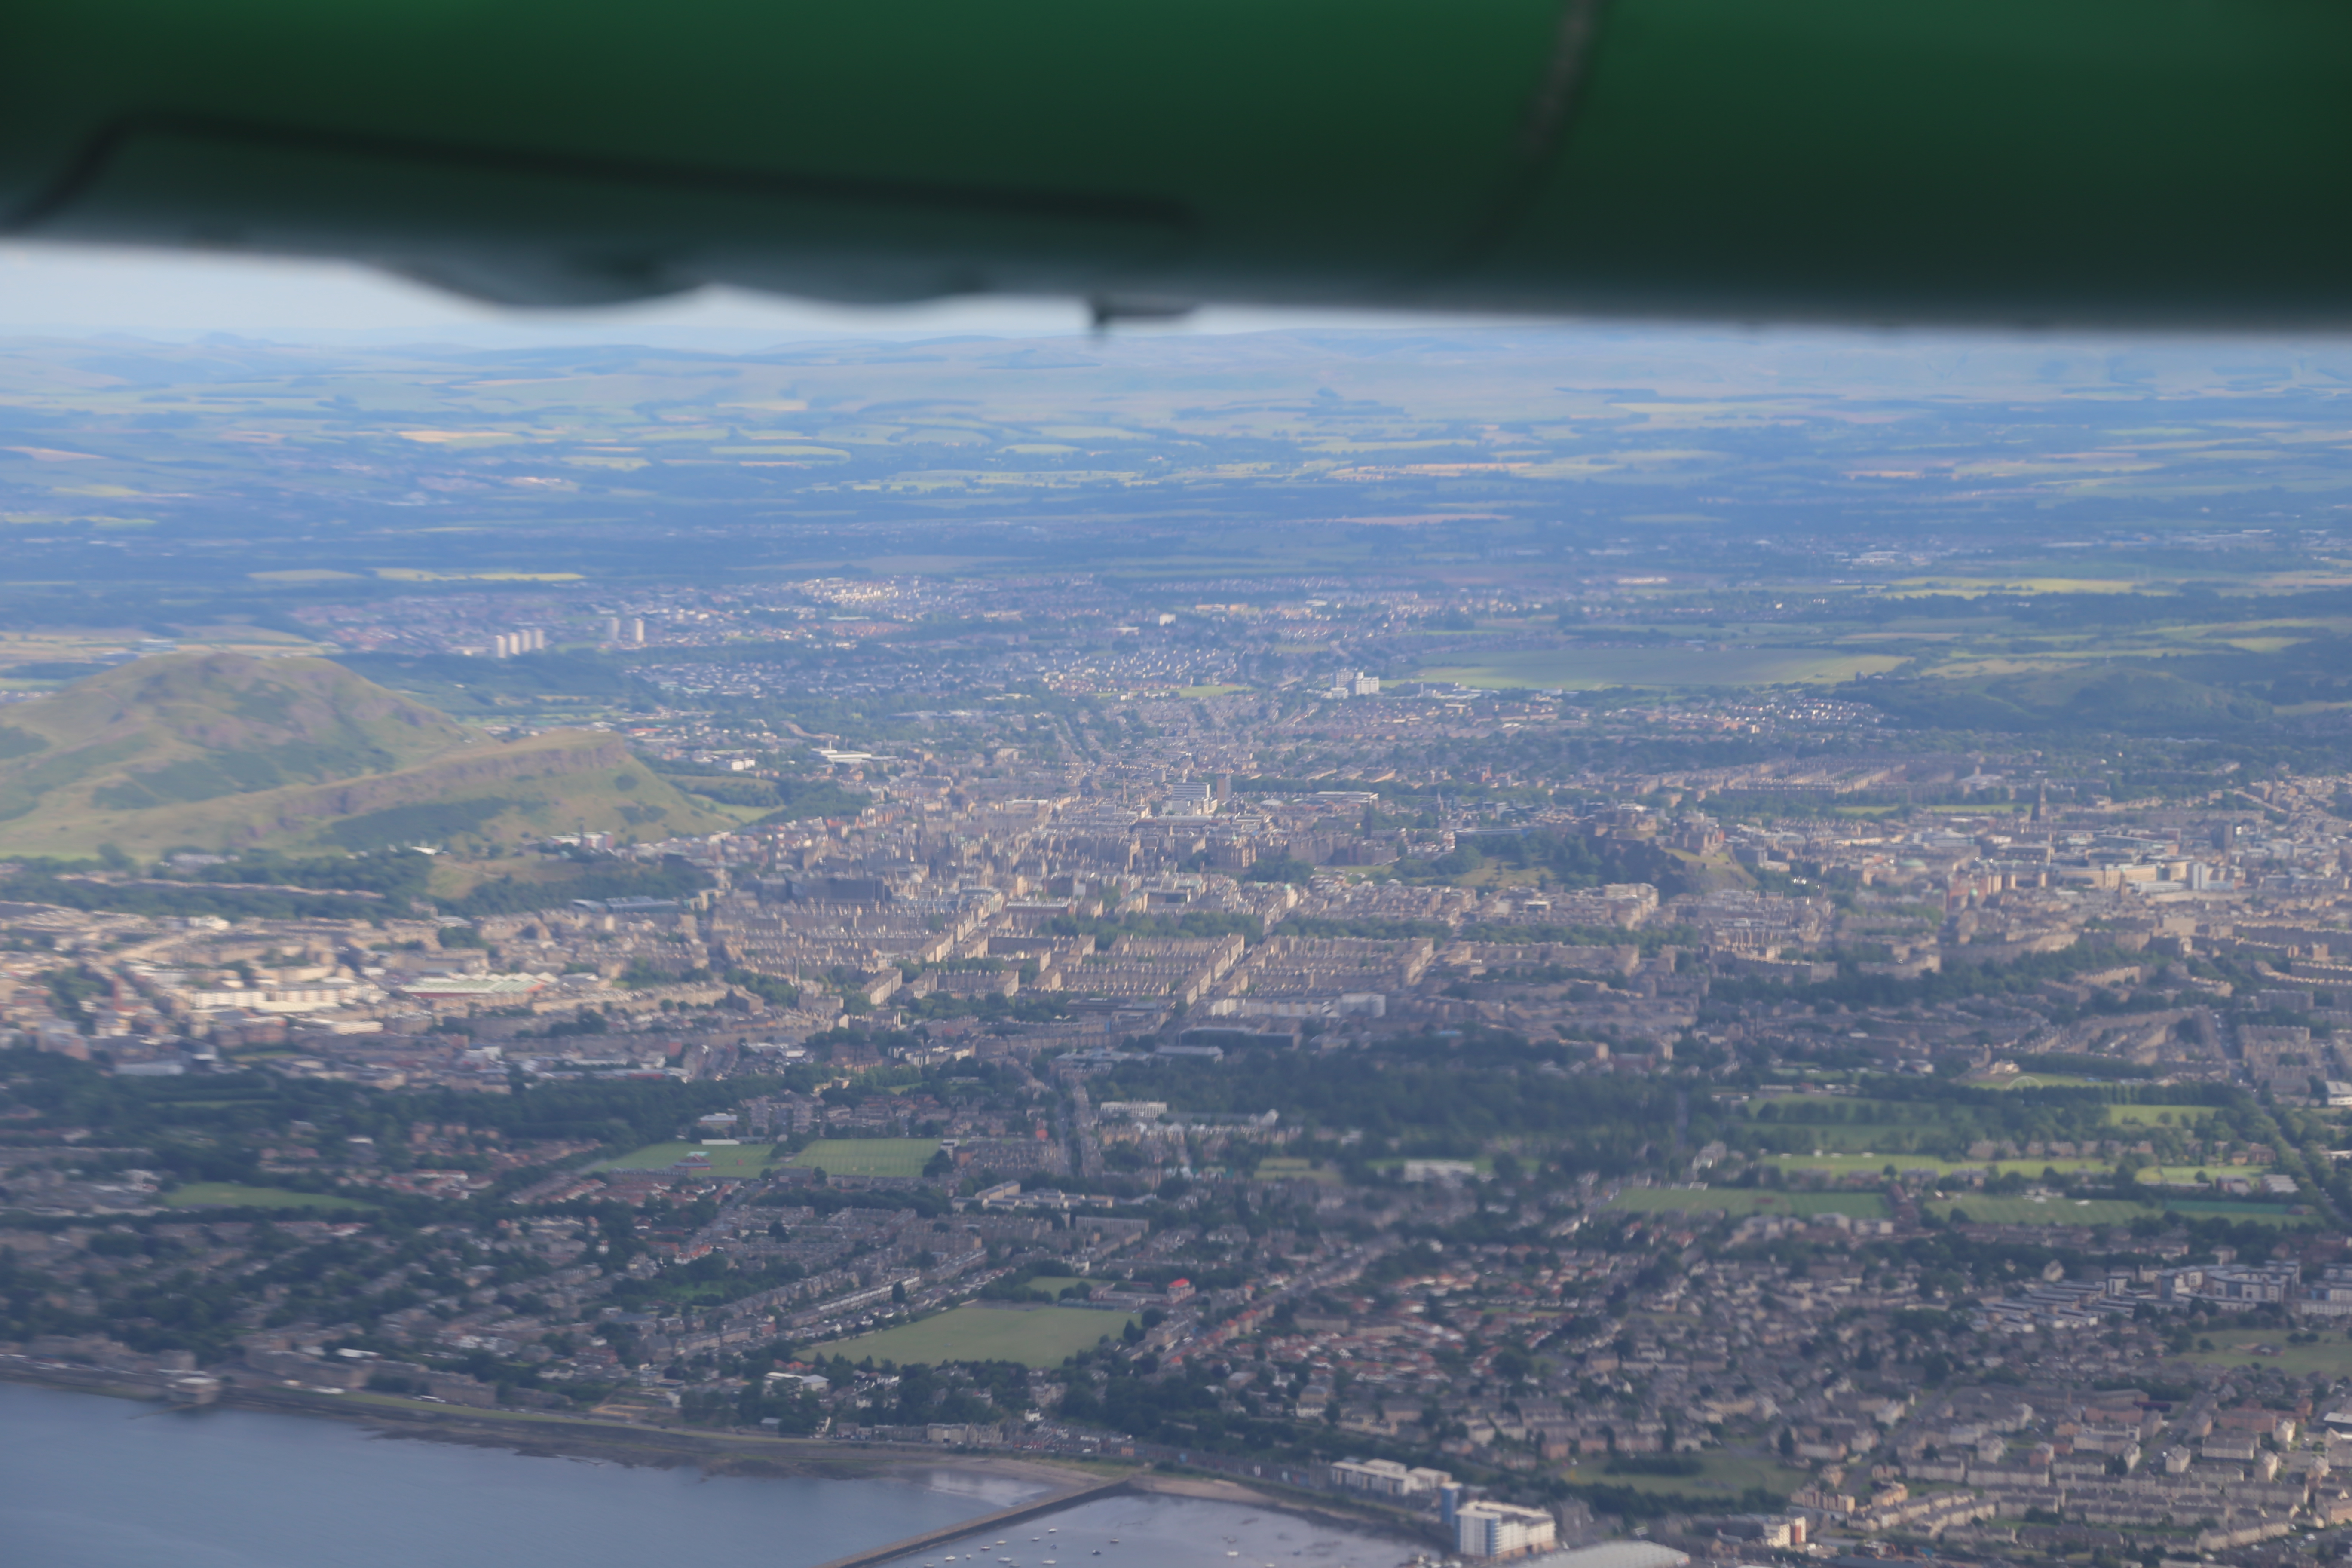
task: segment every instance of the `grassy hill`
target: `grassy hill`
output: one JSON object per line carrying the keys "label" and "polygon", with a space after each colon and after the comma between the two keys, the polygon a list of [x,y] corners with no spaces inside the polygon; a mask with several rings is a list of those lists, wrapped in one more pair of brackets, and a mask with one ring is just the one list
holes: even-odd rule
{"label": "grassy hill", "polygon": [[87,856],[108,843],[142,858],[175,847],[373,849],[403,843],[497,845],[584,826],[642,839],[722,829],[747,814],[684,795],[632,760],[615,735],[562,730],[511,742],[497,741],[325,660],[190,654],[142,659],[74,682],[48,699],[0,710],[0,855]]}
{"label": "grassy hill", "polygon": [[1994,730],[2020,733],[2089,730],[2161,734],[2234,733],[2269,719],[2272,708],[2262,700],[2140,665],[2122,664],[2040,673],[1970,679],[1924,678],[1891,683],[1861,683],[1850,694],[1920,727]]}

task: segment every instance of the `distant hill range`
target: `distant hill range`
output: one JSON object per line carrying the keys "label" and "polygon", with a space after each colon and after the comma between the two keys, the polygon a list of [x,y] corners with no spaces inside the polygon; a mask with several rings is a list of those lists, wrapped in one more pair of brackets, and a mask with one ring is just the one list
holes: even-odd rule
{"label": "distant hill range", "polygon": [[144,658],[77,681],[44,700],[0,709],[0,855],[86,857],[110,843],[140,858],[175,849],[313,848],[374,849],[397,845],[499,845],[585,827],[643,839],[719,830],[738,819],[708,802],[687,796],[633,760],[618,735],[569,729],[506,742],[321,659],[189,654]]}
{"label": "distant hill range", "polygon": [[1985,730],[2018,733],[2112,731],[2155,735],[2228,735],[2270,721],[2273,709],[2261,699],[2194,680],[2169,671],[2128,662],[1972,679],[1929,676],[1905,680],[1863,681],[1841,690],[1921,728]]}

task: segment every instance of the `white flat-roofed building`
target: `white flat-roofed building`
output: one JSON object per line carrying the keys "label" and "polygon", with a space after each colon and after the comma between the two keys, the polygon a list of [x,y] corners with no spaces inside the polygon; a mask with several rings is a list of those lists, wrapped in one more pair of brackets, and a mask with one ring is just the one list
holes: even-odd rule
{"label": "white flat-roofed building", "polygon": [[1339,1488],[1379,1496],[1402,1498],[1433,1494],[1453,1481],[1449,1472],[1423,1468],[1408,1468],[1396,1461],[1385,1459],[1356,1460],[1340,1460],[1331,1467],[1334,1484]]}
{"label": "white flat-roofed building", "polygon": [[520,1004],[549,984],[549,976],[535,974],[439,974],[423,976],[399,984],[398,990],[405,996],[429,1002],[464,1002],[490,1001]]}
{"label": "white flat-roofed building", "polygon": [[1207,816],[1215,814],[1219,804],[1214,797],[1213,784],[1203,782],[1171,784],[1160,810],[1162,816]]}
{"label": "white flat-roofed building", "polygon": [[381,1000],[383,994],[372,984],[339,976],[243,985],[215,985],[183,988],[167,984],[159,987],[171,1002],[195,1013],[235,1008],[264,1013],[292,1014],[325,1011],[350,1005],[365,1005]]}
{"label": "white flat-roofed building", "polygon": [[1557,1542],[1557,1524],[1552,1515],[1545,1510],[1483,1500],[1459,1505],[1454,1515],[1457,1551],[1466,1557],[1492,1560],[1524,1556],[1550,1551]]}
{"label": "white flat-roofed building", "polygon": [[2303,1284],[2292,1309],[2298,1316],[2352,1319],[2352,1266],[2330,1265],[2323,1268],[2320,1279]]}

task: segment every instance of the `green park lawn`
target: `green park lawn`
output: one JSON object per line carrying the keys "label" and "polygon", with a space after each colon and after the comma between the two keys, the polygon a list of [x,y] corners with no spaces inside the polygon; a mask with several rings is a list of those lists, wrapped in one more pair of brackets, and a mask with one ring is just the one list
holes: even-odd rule
{"label": "green park lawn", "polygon": [[905,1364],[931,1363],[964,1360],[1010,1361],[1038,1368],[1056,1366],[1068,1356],[1094,1345],[1102,1335],[1118,1336],[1131,1316],[1088,1309],[1040,1306],[1030,1308],[969,1303],[922,1321],[830,1343],[821,1348],[859,1361],[866,1357]]}
{"label": "green park lawn", "polygon": [[1270,1157],[1260,1161],[1253,1178],[1259,1181],[1306,1181],[1329,1185],[1343,1185],[1345,1180],[1339,1171],[1327,1167],[1318,1168],[1312,1160],[1292,1157]]}
{"label": "green park lawn", "polygon": [[1627,1188],[1612,1200],[1609,1206],[1631,1211],[1720,1211],[1737,1219],[1759,1213],[1794,1215],[1841,1213],[1859,1217],[1885,1217],[1888,1211],[1884,1198],[1876,1193],[1845,1193],[1825,1194],[1789,1193],[1763,1188]]}
{"label": "green park lawn", "polygon": [[[1380,1171],[1401,1173],[1408,1162],[1404,1156],[1388,1156],[1368,1162],[1370,1168]],[[1493,1161],[1491,1155],[1482,1153],[1466,1157],[1466,1162],[1473,1166],[1479,1178],[1483,1179],[1493,1175]],[[1452,1156],[1435,1156],[1431,1158],[1460,1161],[1463,1157]]]}
{"label": "green park lawn", "polygon": [[2073,1158],[2027,1158],[1979,1161],[1948,1160],[1916,1153],[1844,1153],[1825,1152],[1820,1154],[1775,1153],[1761,1157],[1786,1171],[1811,1170],[1834,1174],[1879,1173],[1890,1163],[1899,1172],[1916,1169],[1931,1170],[1940,1174],[1961,1169],[1986,1170],[1998,1174],[2018,1172],[2034,1178],[2049,1168],[2064,1174],[2086,1170],[2105,1171],[2110,1168],[2105,1160]]}
{"label": "green park lawn", "polygon": [[1948,1215],[1956,1208],[1976,1223],[2008,1225],[2047,1225],[2051,1226],[2126,1225],[2137,1218],[2158,1214],[2157,1206],[2118,1199],[2077,1200],[2053,1196],[2042,1201],[2022,1196],[1964,1195],[1951,1200],[1927,1200],[1920,1206],[1934,1214]]}
{"label": "green park lawn", "polygon": [[167,1207],[192,1208],[227,1206],[342,1210],[366,1206],[363,1203],[345,1197],[273,1187],[253,1186],[230,1183],[190,1183],[172,1190],[163,1200]]}
{"label": "green park lawn", "polygon": [[714,1146],[694,1142],[670,1142],[646,1146],[607,1162],[603,1168],[617,1170],[666,1169],[691,1152],[705,1155],[709,1161],[713,1176],[750,1179],[764,1173],[772,1155],[772,1146],[764,1142]]}
{"label": "green park lawn", "polygon": [[1970,1079],[1970,1086],[2003,1091],[2032,1089],[2091,1087],[2107,1081],[2081,1075],[2052,1072],[2022,1072],[2016,1075],[2005,1075],[1992,1079]]}
{"label": "green park lawn", "polygon": [[1549,688],[1583,690],[1621,687],[1734,687],[1796,683],[1835,683],[1892,668],[1905,662],[1901,657],[1809,647],[1556,648],[1501,653],[1482,665],[1433,667],[1417,671],[1416,679],[1456,682],[1477,689]]}
{"label": "green park lawn", "polygon": [[2179,1126],[2191,1125],[2214,1114],[2214,1109],[2210,1106],[2170,1104],[2138,1104],[2135,1105],[2111,1105],[2106,1108],[2106,1118],[2111,1124],[2144,1126],[2165,1124]]}
{"label": "green park lawn", "polygon": [[1724,1495],[1738,1497],[1753,1488],[1784,1497],[1811,1479],[1804,1472],[1788,1468],[1762,1456],[1727,1448],[1711,1450],[1692,1457],[1700,1460],[1700,1472],[1687,1477],[1609,1474],[1605,1458],[1582,1461],[1564,1477],[1572,1485],[1609,1485],[1643,1492],[1699,1496]]}
{"label": "green park lawn", "polygon": [[1906,1155],[1886,1152],[1890,1148],[1898,1148],[1918,1131],[1917,1128],[1876,1122],[1858,1121],[1803,1126],[1801,1134],[1826,1155],[1864,1155],[1902,1161]]}
{"label": "green park lawn", "polygon": [[[2239,1368],[2260,1367],[2299,1378],[2315,1373],[2338,1379],[2352,1375],[2352,1341],[2343,1331],[2323,1332],[2315,1344],[2290,1344],[2287,1329],[2218,1330],[2199,1336],[2199,1342],[2213,1344],[2212,1351],[2190,1350],[2182,1359],[2209,1365]],[[2256,1354],[2256,1346],[2276,1354]]]}
{"label": "green park lawn", "polygon": [[785,1163],[795,1167],[821,1169],[830,1175],[884,1177],[913,1177],[921,1175],[924,1166],[940,1148],[936,1139],[825,1139],[812,1142]]}

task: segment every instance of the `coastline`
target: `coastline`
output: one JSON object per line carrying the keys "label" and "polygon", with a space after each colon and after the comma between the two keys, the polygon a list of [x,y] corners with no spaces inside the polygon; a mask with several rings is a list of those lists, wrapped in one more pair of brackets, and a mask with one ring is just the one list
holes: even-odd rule
{"label": "coastline", "polygon": [[1328,1526],[1379,1534],[1406,1544],[1427,1548],[1433,1543],[1412,1531],[1406,1521],[1386,1512],[1355,1511],[1333,1500],[1312,1499],[1283,1489],[1265,1489],[1221,1477],[1185,1472],[1162,1472],[1144,1468],[1130,1479],[1129,1490],[1265,1509]]}
{"label": "coastline", "polygon": [[[690,1465],[712,1474],[866,1479],[919,1468],[947,1468],[1038,1485],[1061,1495],[1087,1492],[1137,1468],[1116,1460],[1098,1464],[923,1447],[638,1426],[577,1415],[428,1404],[385,1394],[340,1394],[228,1382],[210,1405],[187,1409],[228,1408],[326,1418],[368,1426],[379,1436],[505,1448],[528,1455],[574,1458],[666,1468]],[[0,1364],[0,1381],[161,1403],[169,1397],[163,1380],[129,1372]]]}
{"label": "coastline", "polygon": [[[328,1393],[228,1383],[213,1406],[331,1419],[364,1426],[378,1437],[500,1449],[531,1457],[561,1457],[661,1468],[690,1467],[708,1474],[747,1478],[888,1479],[942,1469],[1042,1487],[1041,1495],[956,1523],[833,1560],[816,1568],[863,1568],[963,1535],[1061,1510],[1097,1498],[1136,1492],[1269,1510],[1333,1527],[1381,1534],[1405,1544],[1427,1545],[1395,1517],[1203,1474],[1163,1471],[1130,1460],[1045,1458],[988,1451],[642,1426],[578,1415],[428,1405],[391,1395]],[[0,1364],[0,1381],[158,1404],[169,1398],[162,1379],[137,1373],[20,1364]]]}

